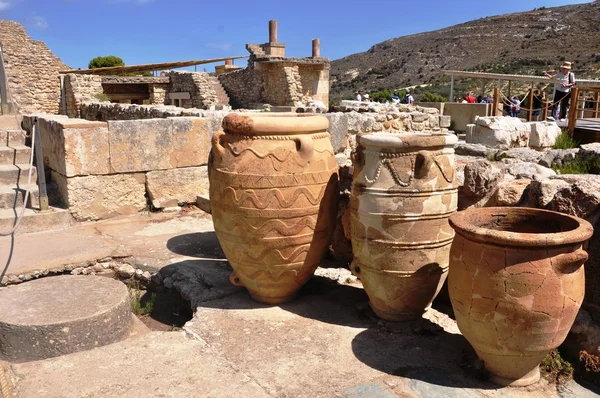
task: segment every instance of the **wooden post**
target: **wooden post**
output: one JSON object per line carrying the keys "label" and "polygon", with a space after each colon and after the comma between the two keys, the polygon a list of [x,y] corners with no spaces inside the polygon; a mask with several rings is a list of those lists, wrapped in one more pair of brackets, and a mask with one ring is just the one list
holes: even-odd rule
{"label": "wooden post", "polygon": [[579,90],[576,86],[572,91],[571,103],[568,118],[569,116],[568,123],[568,133],[572,138],[573,136],[576,125],[577,113]]}
{"label": "wooden post", "polygon": [[596,91],[594,97],[595,106],[594,109],[594,118],[598,118],[599,106],[600,92]]}
{"label": "wooden post", "polygon": [[450,95],[449,102],[454,102],[454,75],[451,75],[450,90]]}
{"label": "wooden post", "polygon": [[[499,103],[500,99],[500,89],[499,87],[495,87],[493,93],[493,99],[494,111],[492,116],[499,116],[498,113],[498,107],[499,105],[502,106]],[[500,117],[502,114],[503,113],[500,113]]]}
{"label": "wooden post", "polygon": [[528,121],[532,121],[533,102],[534,98],[534,91],[533,86],[530,90],[529,101],[529,110]]}

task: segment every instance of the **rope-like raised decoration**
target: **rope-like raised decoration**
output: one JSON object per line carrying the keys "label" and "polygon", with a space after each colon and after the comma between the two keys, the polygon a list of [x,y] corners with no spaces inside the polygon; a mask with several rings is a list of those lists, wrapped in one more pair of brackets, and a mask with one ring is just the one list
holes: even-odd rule
{"label": "rope-like raised decoration", "polygon": [[[376,156],[382,158],[395,158],[416,156],[417,152],[403,152],[399,153],[393,152],[385,152],[365,150],[362,152],[370,156]],[[434,156],[449,155],[453,153],[443,152],[442,150],[437,152],[432,152],[431,155]]]}
{"label": "rope-like raised decoration", "polygon": [[414,163],[414,159],[410,158],[411,164],[411,171],[408,182],[402,181],[399,175],[388,158],[384,158],[378,162],[374,177],[372,179],[367,176],[366,172],[364,173],[364,177],[367,183],[372,184],[376,182],[380,175],[381,170],[382,166],[385,166],[392,176],[397,185],[404,187],[410,186],[412,182],[413,178],[415,164]]}
{"label": "rope-like raised decoration", "polygon": [[[283,135],[257,136],[252,135],[247,135],[236,133],[226,133],[227,136],[233,137],[237,139],[256,140],[279,140],[283,141],[288,140],[292,140],[298,135],[289,135],[291,136]],[[331,134],[327,133],[319,133],[315,134],[311,134],[309,135],[313,140],[318,139],[329,138]]]}

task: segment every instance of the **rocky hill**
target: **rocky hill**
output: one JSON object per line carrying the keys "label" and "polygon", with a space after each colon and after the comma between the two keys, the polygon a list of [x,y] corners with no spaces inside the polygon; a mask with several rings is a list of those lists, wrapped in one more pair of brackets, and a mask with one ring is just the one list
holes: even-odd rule
{"label": "rocky hill", "polygon": [[331,62],[331,99],[348,98],[358,89],[371,90],[394,89],[428,83],[437,85],[446,83],[449,79],[439,72],[444,69],[467,70],[500,73],[512,73],[541,75],[543,70],[555,69],[564,60],[575,62],[573,69],[577,77],[599,78],[600,56],[600,0],[590,3],[550,8],[541,8],[526,12],[487,17],[435,31],[395,38],[374,45],[368,51],[348,56]]}

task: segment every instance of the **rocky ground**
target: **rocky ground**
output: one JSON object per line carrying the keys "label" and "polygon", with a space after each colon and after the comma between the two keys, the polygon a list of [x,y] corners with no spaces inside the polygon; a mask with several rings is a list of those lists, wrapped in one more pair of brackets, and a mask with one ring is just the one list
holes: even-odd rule
{"label": "rocky ground", "polygon": [[[421,321],[394,323],[378,320],[369,308],[367,298],[358,281],[345,269],[330,263],[324,263],[294,301],[280,306],[266,306],[252,301],[244,289],[230,284],[228,278],[231,271],[214,237],[209,216],[200,211],[169,215],[140,215],[102,223],[92,223],[53,233],[17,236],[18,253],[30,252],[28,264],[17,262],[23,275],[32,275],[34,264],[43,275],[44,253],[34,251],[33,247],[45,247],[74,235],[84,237],[86,244],[103,248],[104,252],[90,251],[88,260],[77,257],[77,264],[62,268],[68,273],[81,267],[90,274],[107,272],[102,263],[123,277],[136,278],[138,268],[144,267],[158,285],[178,292],[195,311],[193,318],[179,331],[146,331],[115,344],[50,359],[19,364],[5,364],[11,390],[16,396],[78,397],[83,396],[242,396],[288,397],[319,396],[373,397],[496,396],[582,397],[595,395],[589,388],[572,381],[560,386],[544,380],[532,387],[499,389],[485,380],[473,351],[457,329],[449,304],[440,297]],[[73,255],[81,256],[80,247],[65,239],[66,243],[50,263],[65,262]],[[117,259],[95,258],[112,254],[123,256]]]}

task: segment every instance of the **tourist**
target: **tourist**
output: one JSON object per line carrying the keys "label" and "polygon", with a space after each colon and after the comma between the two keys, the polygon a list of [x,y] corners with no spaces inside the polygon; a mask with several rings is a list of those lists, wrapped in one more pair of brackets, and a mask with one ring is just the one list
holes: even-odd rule
{"label": "tourist", "polygon": [[470,90],[465,98],[466,102],[469,103],[474,103],[476,102],[476,98],[474,97],[472,92]]}
{"label": "tourist", "polygon": [[538,121],[541,113],[541,109],[545,106],[545,93],[541,93],[539,89],[536,89],[534,92],[532,104],[532,120],[534,121]]}
{"label": "tourist", "polygon": [[467,98],[468,97],[464,97],[460,102],[461,103],[466,104],[468,103]]}
{"label": "tourist", "polygon": [[362,101],[362,91],[358,91],[356,94],[356,98],[355,96],[356,101]]}
{"label": "tourist", "polygon": [[401,102],[403,104],[413,104],[415,100],[414,101],[414,97],[411,94],[411,93],[409,89],[407,89],[406,93]]}
{"label": "tourist", "polygon": [[510,115],[513,117],[518,117],[520,110],[521,101],[516,97],[518,96],[513,96],[511,100],[511,110]]}
{"label": "tourist", "polygon": [[548,72],[544,71],[544,75],[549,78],[559,80],[559,86],[556,88],[553,100],[552,115],[549,119],[554,120],[558,117],[558,108],[560,108],[560,120],[562,121],[566,120],[567,112],[569,105],[571,94],[571,88],[576,85],[574,74],[570,71],[572,67],[571,62],[565,62],[560,66],[561,70],[557,73],[551,76]]}
{"label": "tourist", "polygon": [[397,92],[394,92],[391,97],[392,99],[393,104],[397,105],[398,104],[400,103],[400,98]]}
{"label": "tourist", "polygon": [[368,102],[370,102],[369,95],[368,93],[365,93],[363,97],[363,101]]}

